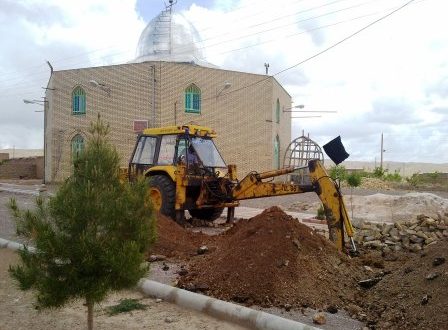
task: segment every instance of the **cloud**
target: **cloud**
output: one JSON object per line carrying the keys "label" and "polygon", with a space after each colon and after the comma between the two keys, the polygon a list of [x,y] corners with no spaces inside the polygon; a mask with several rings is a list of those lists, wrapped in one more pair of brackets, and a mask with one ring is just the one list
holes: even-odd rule
{"label": "cloud", "polygon": [[[207,60],[226,69],[265,74],[264,62],[270,64],[270,75],[302,62],[300,65],[276,77],[284,85],[296,104],[304,104],[306,110],[322,111],[333,110],[335,114],[322,113],[322,118],[293,119],[292,136],[299,136],[303,130],[321,144],[340,134],[353,159],[372,160],[379,155],[380,135],[384,132],[388,160],[448,162],[447,140],[448,54],[448,31],[439,27],[445,26],[448,3],[442,2],[417,1],[345,42],[320,55],[312,57],[404,3],[400,0],[361,2],[353,0],[330,3],[324,0],[276,0],[275,5],[269,0],[184,0],[174,9],[182,12],[196,27],[203,38]],[[20,1],[4,0],[0,5],[2,48],[0,55],[0,84],[3,110],[0,114],[1,147],[14,145],[18,148],[36,147],[36,141],[40,141],[39,134],[43,127],[41,113],[33,113],[37,107],[23,104],[22,98],[39,99],[43,94],[41,87],[47,84],[49,70],[44,61],[49,60],[57,69],[123,63],[133,59],[139,36],[145,25],[142,16],[148,21],[164,6],[148,7],[140,0],[129,1],[115,0],[34,0]],[[300,19],[315,18],[297,23]],[[151,16],[144,14],[151,11]]]}

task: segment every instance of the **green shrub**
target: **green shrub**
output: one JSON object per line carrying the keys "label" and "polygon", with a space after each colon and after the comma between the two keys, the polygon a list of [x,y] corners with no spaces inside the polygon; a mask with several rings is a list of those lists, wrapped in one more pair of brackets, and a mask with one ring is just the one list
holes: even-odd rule
{"label": "green shrub", "polygon": [[347,171],[345,167],[342,165],[338,165],[334,166],[329,169],[329,173],[330,177],[334,180],[336,180],[338,179],[342,181],[346,180],[347,175]]}
{"label": "green shrub", "polygon": [[316,218],[320,220],[324,220],[326,219],[324,207],[322,205],[318,208],[317,213],[317,214]]}
{"label": "green shrub", "polygon": [[416,187],[421,181],[420,174],[418,173],[413,173],[411,177],[407,177],[406,180],[407,183],[413,187]]}
{"label": "green shrub", "polygon": [[361,183],[361,175],[358,173],[354,173],[356,172],[349,174],[347,177],[347,182],[350,187],[358,187]]}
{"label": "green shrub", "polygon": [[400,175],[398,170],[397,170],[392,174],[393,173],[388,173],[384,176],[384,180],[394,182],[401,182],[402,180],[402,176]]}
{"label": "green shrub", "polygon": [[109,316],[110,315],[116,315],[116,314],[129,312],[135,310],[143,310],[147,309],[147,306],[138,302],[137,299],[122,299],[118,305],[111,306],[107,308]]}
{"label": "green shrub", "polygon": [[375,167],[375,168],[372,174],[373,174],[373,177],[378,178],[383,178],[388,170],[381,167]]}

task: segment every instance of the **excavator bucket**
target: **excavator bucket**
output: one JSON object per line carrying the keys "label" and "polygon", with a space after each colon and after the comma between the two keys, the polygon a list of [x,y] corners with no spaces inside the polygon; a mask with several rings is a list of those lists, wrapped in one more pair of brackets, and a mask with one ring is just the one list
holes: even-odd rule
{"label": "excavator bucket", "polygon": [[342,143],[341,138],[339,135],[338,137],[332,140],[323,146],[323,148],[326,153],[333,162],[337,165],[349,157],[349,155],[346,151]]}

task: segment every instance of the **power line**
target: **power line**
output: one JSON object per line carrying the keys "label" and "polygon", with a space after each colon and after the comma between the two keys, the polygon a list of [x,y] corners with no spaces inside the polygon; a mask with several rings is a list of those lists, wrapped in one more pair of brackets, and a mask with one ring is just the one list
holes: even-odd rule
{"label": "power line", "polygon": [[[401,6],[387,14],[377,19],[370,23],[353,33],[344,38],[321,51],[301,61],[296,64],[282,70],[271,76],[274,77],[294,68],[309,61],[326,52],[332,49],[355,36],[360,33],[383,20],[389,17],[414,2],[416,0],[410,0]],[[239,88],[234,90],[232,90],[222,94],[222,96],[228,95],[245,89],[253,86],[265,81],[271,77],[269,75],[268,77],[261,79],[258,81]]]}

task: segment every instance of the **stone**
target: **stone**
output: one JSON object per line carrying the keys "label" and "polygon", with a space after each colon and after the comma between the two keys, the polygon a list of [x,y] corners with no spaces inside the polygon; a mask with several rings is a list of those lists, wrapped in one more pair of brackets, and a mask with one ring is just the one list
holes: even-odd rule
{"label": "stone", "polygon": [[429,238],[425,240],[425,244],[427,244],[427,245],[432,243],[433,242],[437,240],[433,238]]}
{"label": "stone", "polygon": [[178,271],[178,275],[183,276],[187,275],[188,273],[188,271],[184,268],[183,268]]}
{"label": "stone", "polygon": [[446,262],[444,261],[446,261],[444,257],[438,257],[434,258],[432,265],[435,267],[440,265],[444,263]]}
{"label": "stone", "polygon": [[398,229],[396,228],[392,228],[389,232],[390,236],[394,236],[398,237],[399,233]]}
{"label": "stone", "polygon": [[395,226],[392,224],[385,224],[382,231],[382,234],[385,235],[389,234],[392,229]]}
{"label": "stone", "polygon": [[322,312],[318,312],[313,315],[313,323],[320,325],[322,325],[326,323],[326,318],[324,313]]}
{"label": "stone", "polygon": [[442,232],[441,231],[437,231],[436,234],[438,238],[438,239],[442,239],[444,237]]}
{"label": "stone", "polygon": [[428,236],[422,231],[417,231],[415,235],[426,240],[427,238],[428,240]]}
{"label": "stone", "polygon": [[157,303],[161,303],[163,300],[159,298],[158,298],[154,301]]}
{"label": "stone", "polygon": [[448,230],[448,225],[440,225],[440,224],[436,226],[437,229],[442,230]]}
{"label": "stone", "polygon": [[364,265],[366,266],[363,266],[366,271],[373,272],[373,269],[371,267]]}
{"label": "stone", "polygon": [[411,244],[409,248],[412,252],[417,252],[422,250],[422,248],[420,244]]}
{"label": "stone", "polygon": [[150,255],[148,259],[149,262],[163,261],[166,260],[166,256],[162,255]]}
{"label": "stone", "polygon": [[434,273],[429,273],[426,277],[427,280],[432,280],[440,276],[440,274],[436,272],[432,272]]}
{"label": "stone", "polygon": [[396,242],[395,242],[391,240],[385,240],[384,243],[388,245],[396,245]]}
{"label": "stone", "polygon": [[199,247],[197,251],[197,254],[201,255],[207,253],[209,249],[208,248],[206,245],[202,245],[204,246]]}
{"label": "stone", "polygon": [[420,304],[425,305],[428,303],[431,296],[427,294],[426,294],[422,297],[421,302],[422,303]]}
{"label": "stone", "polygon": [[170,267],[165,263],[163,263],[162,270],[164,271],[168,271]]}
{"label": "stone", "polygon": [[443,236],[448,237],[448,230],[445,230],[442,232]]}
{"label": "stone", "polygon": [[301,251],[301,245],[299,240],[298,239],[295,239],[294,238],[293,243],[299,251],[300,249]]}
{"label": "stone", "polygon": [[382,244],[380,240],[375,240],[371,241],[365,242],[363,244],[364,247],[381,248],[382,246]]}
{"label": "stone", "polygon": [[349,315],[353,317],[354,316],[355,316],[362,312],[362,308],[354,304],[350,304],[346,306],[346,309]]}
{"label": "stone", "polygon": [[402,246],[397,244],[397,245],[394,246],[393,250],[397,252],[402,250]]}
{"label": "stone", "polygon": [[423,240],[425,239],[415,236],[417,235],[411,235],[409,239],[411,240],[409,241],[413,243],[417,243],[419,244],[425,241]]}
{"label": "stone", "polygon": [[377,284],[382,278],[383,277],[373,277],[375,278],[371,278],[364,280],[358,281],[358,285],[362,287],[363,288],[370,288]]}
{"label": "stone", "polygon": [[407,229],[406,232],[410,235],[416,235],[416,231],[415,230]]}
{"label": "stone", "polygon": [[172,323],[178,321],[172,317],[166,317],[164,321],[167,323]]}
{"label": "stone", "polygon": [[396,222],[395,224],[395,228],[396,228],[400,231],[404,230],[403,229],[403,225],[399,222]]}
{"label": "stone", "polygon": [[292,306],[290,304],[286,304],[284,305],[285,311],[289,312],[291,310]]}
{"label": "stone", "polygon": [[336,306],[332,305],[331,305],[326,308],[326,312],[333,314],[336,314],[338,312],[338,308]]}

